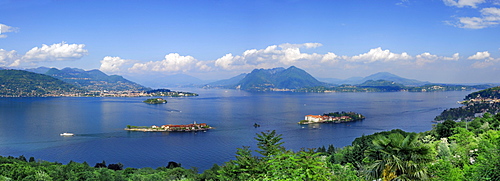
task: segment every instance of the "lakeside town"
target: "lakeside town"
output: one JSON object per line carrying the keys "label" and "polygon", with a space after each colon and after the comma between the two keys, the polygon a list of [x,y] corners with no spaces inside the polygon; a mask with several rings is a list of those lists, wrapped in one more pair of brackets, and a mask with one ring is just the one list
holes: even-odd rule
{"label": "lakeside town", "polygon": [[153,125],[149,127],[147,126],[135,126],[127,125],[127,128],[124,128],[124,130],[131,131],[155,132],[182,132],[201,131],[205,131],[211,129],[215,129],[205,123],[201,123],[197,124],[195,121],[194,123],[185,125],[175,125],[171,124],[159,126]]}

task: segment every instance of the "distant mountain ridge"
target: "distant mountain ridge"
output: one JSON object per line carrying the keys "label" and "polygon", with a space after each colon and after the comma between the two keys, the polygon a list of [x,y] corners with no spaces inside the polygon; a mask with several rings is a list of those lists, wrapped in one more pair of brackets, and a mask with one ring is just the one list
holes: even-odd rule
{"label": "distant mountain ridge", "polygon": [[229,79],[223,80],[208,84],[207,87],[215,87],[234,88],[244,90],[262,91],[279,90],[277,89],[286,90],[290,90],[308,87],[322,86],[326,86],[327,84],[319,81],[302,69],[292,66],[286,69],[281,67],[269,69],[254,69],[251,73],[245,74],[241,74],[235,77]]}
{"label": "distant mountain ridge", "polygon": [[86,71],[82,69],[74,68],[65,68],[60,70],[55,68],[40,67],[33,69],[27,69],[27,71],[48,75],[61,80],[68,83],[81,87],[90,91],[140,91],[151,90],[148,88],[117,75],[108,75],[96,69],[92,70]]}
{"label": "distant mountain ridge", "polygon": [[421,86],[426,84],[430,84],[430,82],[426,81],[421,81],[413,79],[409,79],[398,76],[391,73],[385,72],[379,72],[374,74],[373,74],[366,77],[352,77],[344,80],[340,79],[332,79],[328,78],[322,79],[319,80],[323,80],[328,83],[337,84],[352,84],[350,85],[362,84],[370,80],[376,81],[380,80],[393,81],[393,82],[407,86]]}

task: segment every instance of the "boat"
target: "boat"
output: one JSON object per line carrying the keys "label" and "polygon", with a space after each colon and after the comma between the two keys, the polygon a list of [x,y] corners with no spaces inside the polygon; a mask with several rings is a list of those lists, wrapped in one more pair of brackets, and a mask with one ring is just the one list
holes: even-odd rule
{"label": "boat", "polygon": [[74,134],[72,133],[61,133],[60,136],[74,136]]}

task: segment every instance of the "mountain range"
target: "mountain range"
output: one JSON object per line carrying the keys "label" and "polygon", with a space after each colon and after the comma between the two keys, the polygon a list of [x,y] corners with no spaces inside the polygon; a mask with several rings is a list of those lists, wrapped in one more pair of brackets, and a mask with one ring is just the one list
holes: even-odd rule
{"label": "mountain range", "polygon": [[430,84],[430,82],[426,81],[419,81],[419,80],[403,78],[399,76],[386,72],[380,72],[368,76],[366,77],[352,77],[344,80],[340,79],[324,78],[319,78],[319,80],[329,83],[334,84],[340,85],[343,84],[350,84],[352,85],[361,84],[369,80],[380,80],[393,81],[393,82],[407,86],[421,86],[426,84]]}
{"label": "mountain range", "polygon": [[126,79],[121,76],[115,75],[108,75],[96,69],[86,71],[82,69],[74,68],[65,68],[60,70],[55,68],[40,67],[33,69],[26,69],[26,71],[48,75],[52,77],[56,78],[68,83],[72,84],[90,91],[139,91],[150,90],[150,88],[141,85]]}
{"label": "mountain range", "polygon": [[387,89],[401,88],[407,86],[419,86],[429,84],[429,82],[420,81],[412,79],[408,79],[386,72],[381,72],[365,77],[355,77],[343,80],[339,79],[319,79],[323,81],[320,81],[305,71],[294,66],[292,66],[286,69],[281,67],[270,69],[254,69],[251,73],[238,75],[229,79],[222,80],[207,84],[205,87],[234,88],[245,90],[265,90],[288,89],[297,89],[311,87],[323,86],[327,87],[344,84],[357,85],[363,87],[384,87]]}

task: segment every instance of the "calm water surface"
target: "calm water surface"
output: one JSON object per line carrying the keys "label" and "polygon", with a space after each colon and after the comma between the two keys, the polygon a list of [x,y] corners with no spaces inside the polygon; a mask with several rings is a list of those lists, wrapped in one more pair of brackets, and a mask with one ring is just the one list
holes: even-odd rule
{"label": "calm water surface", "polygon": [[[406,131],[417,132],[431,130],[433,118],[445,109],[458,106],[457,101],[462,100],[470,91],[417,93],[403,92],[381,93],[285,93],[281,92],[255,93],[233,90],[214,90],[192,89],[187,91],[199,93],[199,97],[167,98],[168,103],[160,105],[148,105],[141,102],[146,98],[0,98],[0,156],[23,156],[66,163],[71,160],[79,162],[87,161],[91,166],[104,160],[108,163],[122,163],[127,167],[155,167],[166,166],[169,161],[180,162],[184,168],[197,167],[201,171],[209,168],[214,164],[221,164],[234,158],[237,147],[250,146],[255,149],[255,134],[267,130],[274,130],[283,135],[284,146],[288,149],[313,148],[331,144],[340,147],[348,145],[357,137],[391,129],[401,129]],[[295,124],[309,114],[319,114],[336,111],[354,111],[366,116],[365,121],[339,124],[319,124],[302,126]],[[206,132],[174,132],[164,133],[158,132],[129,132],[122,130],[128,125],[140,125],[187,124],[195,122],[208,124],[217,128]],[[76,133],[74,137],[62,137],[58,135],[64,132]],[[254,128],[253,123],[258,123],[262,127]]]}

